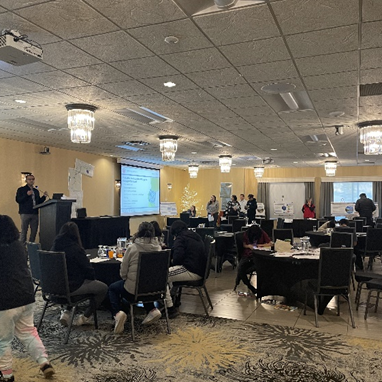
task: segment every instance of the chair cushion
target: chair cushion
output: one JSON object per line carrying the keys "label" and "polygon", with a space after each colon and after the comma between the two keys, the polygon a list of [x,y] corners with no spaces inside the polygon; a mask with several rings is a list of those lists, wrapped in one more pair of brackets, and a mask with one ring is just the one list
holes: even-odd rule
{"label": "chair cushion", "polygon": [[382,290],[382,279],[372,279],[366,283],[368,289],[371,289]]}
{"label": "chair cushion", "polygon": [[382,279],[382,274],[375,273],[373,272],[361,271],[357,271],[355,274],[355,280],[358,282],[363,282],[368,281],[372,279]]}

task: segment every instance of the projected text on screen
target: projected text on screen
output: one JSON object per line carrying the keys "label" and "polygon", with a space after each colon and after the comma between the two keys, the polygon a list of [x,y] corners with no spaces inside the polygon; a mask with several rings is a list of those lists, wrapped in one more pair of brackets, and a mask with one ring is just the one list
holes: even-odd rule
{"label": "projected text on screen", "polygon": [[129,166],[121,166],[121,200],[120,207],[122,216],[135,216],[144,215],[159,214],[159,170],[142,168]]}

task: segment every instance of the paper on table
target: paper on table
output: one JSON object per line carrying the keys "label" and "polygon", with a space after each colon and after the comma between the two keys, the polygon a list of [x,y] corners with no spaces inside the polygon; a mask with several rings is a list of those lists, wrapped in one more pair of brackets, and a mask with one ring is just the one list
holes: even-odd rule
{"label": "paper on table", "polygon": [[292,257],[292,253],[279,252],[275,252],[274,255],[276,257]]}
{"label": "paper on table", "polygon": [[101,258],[97,257],[90,260],[91,263],[96,263],[103,262],[109,260],[109,258],[105,257],[106,258]]}
{"label": "paper on table", "polygon": [[293,258],[298,259],[310,259],[319,260],[320,256],[318,255],[308,255],[304,254],[306,255],[294,255]]}

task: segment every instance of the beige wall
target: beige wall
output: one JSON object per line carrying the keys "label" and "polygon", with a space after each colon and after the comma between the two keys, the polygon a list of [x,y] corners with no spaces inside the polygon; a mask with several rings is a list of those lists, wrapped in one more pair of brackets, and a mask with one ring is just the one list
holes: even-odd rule
{"label": "beige wall", "polygon": [[36,178],[36,184],[41,191],[47,191],[51,197],[53,192],[62,192],[68,195],[68,168],[74,167],[76,158],[91,164],[95,166],[94,177],[82,176],[84,198],[83,203],[87,210],[88,216],[119,215],[119,204],[118,193],[115,188],[115,179],[120,179],[120,169],[115,159],[51,147],[51,155],[41,155],[42,146],[33,144],[4,139],[0,139],[0,161],[1,171],[0,194],[0,213],[10,215],[19,227],[18,205],[15,201],[15,194],[18,187],[25,185],[21,178],[21,171],[32,171]]}

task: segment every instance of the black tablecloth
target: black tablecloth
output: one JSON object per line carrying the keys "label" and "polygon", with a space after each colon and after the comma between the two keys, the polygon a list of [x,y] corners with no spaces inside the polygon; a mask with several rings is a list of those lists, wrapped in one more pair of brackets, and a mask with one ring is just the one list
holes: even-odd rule
{"label": "black tablecloth", "polygon": [[129,221],[129,217],[123,216],[117,216],[115,217],[92,217],[80,219],[72,219],[79,227],[80,234],[83,247],[88,249],[95,248],[99,245],[116,245],[118,237],[130,237]]}
{"label": "black tablecloth", "polygon": [[330,243],[330,236],[325,233],[326,232],[312,231],[308,231],[304,234],[310,238],[310,242],[312,247],[317,247],[321,244],[328,243]]}
{"label": "black tablecloth", "polygon": [[[108,285],[109,285],[117,281],[121,280],[120,273],[120,269],[121,261],[114,259],[111,259],[95,263],[91,262],[92,267],[94,268],[95,274],[96,279],[103,282]],[[91,259],[97,257],[98,248],[93,249],[87,250],[85,251],[92,256],[90,256]]]}

